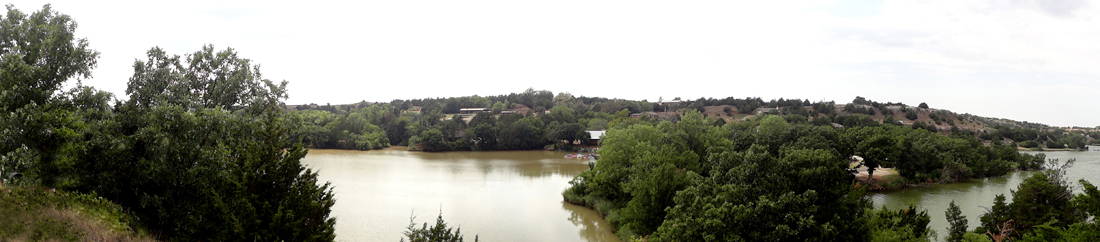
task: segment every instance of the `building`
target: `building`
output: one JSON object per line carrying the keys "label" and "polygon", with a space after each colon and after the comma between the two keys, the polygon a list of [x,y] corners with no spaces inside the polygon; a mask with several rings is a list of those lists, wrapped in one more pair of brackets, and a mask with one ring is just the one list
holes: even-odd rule
{"label": "building", "polygon": [[600,139],[606,134],[606,130],[597,130],[593,131],[587,131],[590,137],[588,141],[587,140],[586,145],[598,145]]}
{"label": "building", "polygon": [[1089,151],[1100,151],[1100,145],[1087,145],[1086,148]]}
{"label": "building", "polygon": [[461,114],[475,114],[479,112],[488,112],[491,110],[487,108],[461,108],[459,112]]}

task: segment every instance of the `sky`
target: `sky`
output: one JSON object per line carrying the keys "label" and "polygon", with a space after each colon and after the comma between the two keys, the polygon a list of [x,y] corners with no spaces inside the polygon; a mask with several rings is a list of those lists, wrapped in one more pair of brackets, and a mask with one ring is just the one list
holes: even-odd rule
{"label": "sky", "polygon": [[[849,102],[858,96],[881,102],[926,103],[932,107],[962,113],[1063,126],[1096,127],[1100,120],[1100,1],[1058,0],[999,0],[943,1],[897,0],[872,1],[824,0],[762,1],[610,1],[588,0],[525,1],[510,0],[296,1],[198,1],[49,1],[55,11],[72,16],[79,24],[75,35],[86,38],[101,55],[92,77],[82,82],[126,99],[125,88],[135,60],[145,60],[145,52],[156,45],[172,54],[186,55],[210,43],[218,49],[231,48],[259,65],[265,79],[289,81],[289,104],[374,102],[407,99],[517,93],[529,88],[583,96],[655,101],[659,100],[737,97],[788,98]],[[46,1],[8,1],[23,12],[37,11]]]}

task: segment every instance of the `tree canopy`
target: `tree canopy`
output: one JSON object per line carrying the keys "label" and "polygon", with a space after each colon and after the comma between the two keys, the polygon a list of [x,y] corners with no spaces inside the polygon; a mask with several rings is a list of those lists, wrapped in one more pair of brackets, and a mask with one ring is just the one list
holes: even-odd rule
{"label": "tree canopy", "polygon": [[262,79],[258,70],[248,59],[238,57],[231,49],[215,52],[211,44],[187,57],[187,69],[178,56],[170,56],[158,48],[150,49],[148,61],[137,61],[127,92],[132,98],[124,103],[115,100],[112,94],[77,84],[70,90],[60,90],[65,82],[89,76],[98,55],[85,40],[74,37],[76,24],[69,16],[55,12],[48,5],[28,16],[8,4],[8,12],[0,21],[0,109],[0,164],[5,172],[17,172],[25,175],[9,185],[43,186],[100,196],[132,213],[137,223],[153,231],[159,239],[187,241],[330,241],[334,239],[334,219],[329,214],[335,201],[329,183],[319,184],[317,174],[299,163],[308,152],[299,145],[289,143],[289,136],[296,129],[285,110],[286,82],[276,83]]}

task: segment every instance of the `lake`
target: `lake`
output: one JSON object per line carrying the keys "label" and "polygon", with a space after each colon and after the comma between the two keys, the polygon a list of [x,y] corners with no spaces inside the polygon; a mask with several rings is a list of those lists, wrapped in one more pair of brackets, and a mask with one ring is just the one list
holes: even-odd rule
{"label": "lake", "polygon": [[[926,187],[910,188],[899,191],[872,194],[871,198],[877,208],[884,206],[891,209],[903,209],[909,204],[916,204],[922,209],[926,209],[931,217],[930,227],[938,232],[941,239],[946,236],[946,229],[949,225],[946,219],[945,212],[953,199],[959,207],[962,213],[967,218],[970,230],[980,226],[980,216],[986,212],[985,208],[992,207],[995,195],[1004,194],[1007,202],[1011,202],[1012,196],[1011,191],[1016,189],[1019,184],[1033,173],[1042,171],[1017,171],[1003,177],[979,179],[974,179],[968,182],[932,185]],[[1080,186],[1077,180],[1084,179],[1095,185],[1100,184],[1100,152],[1079,151],[1054,151],[1045,153],[1048,159],[1058,158],[1062,162],[1072,158],[1076,158],[1075,165],[1068,170],[1066,175],[1069,181],[1076,186],[1075,194],[1080,192]],[[1033,154],[1041,152],[1025,152]]]}
{"label": "lake", "polygon": [[[320,180],[332,182],[337,202],[331,214],[337,219],[336,232],[338,241],[400,241],[408,225],[410,216],[415,214],[417,226],[425,222],[433,223],[441,210],[445,220],[451,227],[460,227],[467,240],[472,241],[475,234],[483,241],[620,241],[611,231],[609,224],[594,210],[562,202],[561,193],[575,175],[589,168],[585,160],[563,159],[563,152],[535,151],[462,152],[429,153],[405,151],[403,146],[385,150],[367,151],[323,150],[313,149],[302,162],[319,171]],[[980,224],[979,218],[992,203],[996,194],[1004,194],[1011,201],[1011,191],[1035,171],[1021,171],[997,178],[975,179],[968,182],[933,185],[870,195],[876,207],[886,206],[891,209],[900,209],[912,203],[927,211],[932,218],[930,226],[942,239],[948,226],[944,213],[953,199],[968,219],[971,231]],[[1075,184],[1081,178],[1100,185],[1100,152],[1060,152],[1046,152],[1048,159],[1057,158],[1063,161],[1072,158],[1078,159],[1066,176]]]}
{"label": "lake", "polygon": [[562,202],[561,192],[569,186],[568,182],[579,173],[590,168],[585,160],[565,159],[562,152],[538,151],[456,152],[434,153],[404,151],[405,147],[394,147],[386,150],[366,151],[326,150],[312,149],[302,162],[319,173],[319,180],[331,182],[337,202],[332,209],[332,216],[336,218],[336,241],[399,241],[408,227],[410,215],[414,215],[418,227],[425,222],[432,225],[440,211],[450,227],[459,227],[466,240],[472,242],[476,234],[483,241],[620,241],[611,231],[609,225],[595,210]]}

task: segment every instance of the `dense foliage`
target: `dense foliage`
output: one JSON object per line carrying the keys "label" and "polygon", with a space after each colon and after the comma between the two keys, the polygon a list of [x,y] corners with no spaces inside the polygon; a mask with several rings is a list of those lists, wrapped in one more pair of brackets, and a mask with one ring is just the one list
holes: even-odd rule
{"label": "dense foliage", "polygon": [[[306,147],[362,150],[383,148],[392,145],[409,145],[411,149],[429,151],[540,149],[547,145],[563,149],[571,149],[588,138],[583,130],[605,130],[629,117],[650,121],[677,121],[686,110],[697,110],[709,119],[722,124],[741,121],[747,117],[764,114],[780,115],[789,123],[856,127],[885,125],[906,126],[955,137],[973,137],[985,144],[993,143],[1007,147],[1084,149],[1086,144],[1100,144],[1100,131],[1093,129],[1074,129],[1056,128],[1045,125],[986,118],[934,109],[908,106],[901,103],[882,103],[859,97],[846,105],[797,99],[775,99],[768,101],[757,98],[739,98],[680,100],[651,102],[574,96],[570,94],[529,89],[521,93],[485,97],[477,96],[405,100],[396,100],[386,103],[360,103],[344,105],[292,105],[295,126],[300,126],[291,136],[291,142],[302,142]],[[541,125],[528,120],[521,125],[511,126],[514,121],[532,116],[541,121]]]}
{"label": "dense foliage", "polygon": [[1012,193],[1013,199],[1008,203],[1003,195],[998,195],[992,207],[981,218],[982,225],[974,231],[987,234],[996,241],[1100,241],[1100,225],[1096,219],[1100,212],[1100,193],[1094,185],[1084,180],[1079,181],[1084,190],[1081,194],[1073,195],[1070,181],[1064,179],[1065,171],[1075,161],[1071,159],[1065,163],[1058,163],[1057,159],[1050,162],[1050,169],[1036,173],[1022,182]]}
{"label": "dense foliage", "polygon": [[[676,122],[632,121],[615,124],[601,142],[600,159],[592,170],[583,172],[574,179],[563,195],[567,201],[595,208],[606,214],[609,221],[616,226],[621,237],[647,237],[654,240],[691,241],[730,240],[734,241],[839,239],[846,240],[925,240],[929,236],[920,217],[915,210],[867,212],[869,205],[855,184],[849,165],[848,156],[860,155],[871,173],[879,166],[896,168],[901,176],[900,181],[953,181],[978,177],[999,176],[1016,169],[1035,169],[1045,157],[1017,153],[1016,149],[995,143],[987,147],[974,136],[943,135],[920,128],[873,123],[840,128],[771,115],[721,126],[690,109]],[[883,222],[907,224],[909,230]]]}
{"label": "dense foliage", "polygon": [[142,231],[136,231],[133,225],[133,218],[120,206],[100,197],[90,194],[82,194],[63,191],[53,191],[41,189],[37,187],[18,187],[0,187],[0,240],[7,241],[153,241],[152,237]]}
{"label": "dense foliage", "polygon": [[213,45],[183,57],[169,55],[159,48],[150,49],[147,61],[137,61],[127,89],[130,100],[112,103],[112,94],[79,85],[69,91],[61,91],[62,83],[71,78],[87,77],[99,53],[87,48],[87,40],[72,37],[76,24],[66,15],[56,13],[47,6],[28,16],[10,6],[1,23],[0,43],[3,53],[0,68],[0,110],[0,160],[5,173],[22,175],[21,179],[9,179],[9,184],[52,187],[100,196],[123,207],[162,239],[186,241],[332,241],[335,220],[328,215],[334,200],[328,184],[319,185],[316,173],[302,166],[299,160],[307,154],[305,149],[287,142],[292,131],[284,106],[286,82],[277,83],[262,79],[257,67],[231,50],[215,51]]}

